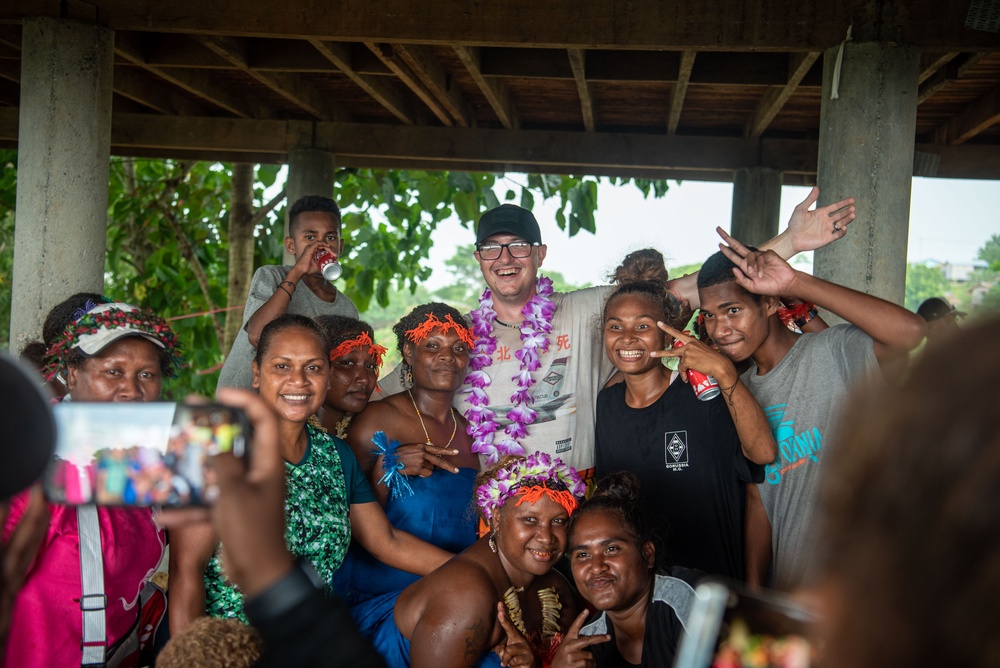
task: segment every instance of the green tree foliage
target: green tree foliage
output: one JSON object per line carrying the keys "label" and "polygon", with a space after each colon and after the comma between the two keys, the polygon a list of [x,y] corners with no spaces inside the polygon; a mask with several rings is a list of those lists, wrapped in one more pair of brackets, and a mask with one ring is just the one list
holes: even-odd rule
{"label": "green tree foliage", "polygon": [[[166,392],[175,397],[192,391],[211,395],[222,358],[219,344],[225,317],[242,318],[242,311],[210,313],[226,305],[228,203],[232,168],[225,164],[113,158],[111,164],[105,294],[112,298],[145,305],[169,319],[181,339],[190,368]],[[412,306],[433,297],[466,308],[475,301],[481,280],[469,249],[453,258],[454,284],[464,291],[431,296],[419,286],[431,274],[426,262],[437,224],[453,215],[471,228],[485,209],[500,204],[499,196],[531,209],[536,201],[558,198],[557,223],[572,236],[582,229],[594,232],[597,203],[597,179],[568,176],[520,175],[402,170],[341,169],[336,172],[333,193],[344,212],[343,235],[347,246],[343,277],[338,283],[364,314],[377,304],[383,312],[372,309],[369,316],[379,330],[394,323]],[[5,345],[9,330],[14,195],[16,182],[16,152],[0,152],[0,345]],[[263,218],[256,227],[255,265],[281,262],[285,206],[280,206]],[[264,207],[264,190],[274,185],[280,167],[263,165],[257,167],[253,207]],[[667,190],[666,182],[634,181],[646,195],[662,196]],[[552,276],[560,288],[568,287],[560,277]]]}
{"label": "green tree foliage", "polygon": [[1000,272],[1000,234],[994,234],[990,239],[986,241],[983,247],[979,249],[978,258],[987,262],[991,271],[996,272]]}
{"label": "green tree foliage", "polygon": [[931,297],[939,297],[948,291],[949,286],[940,269],[917,263],[909,263],[906,270],[904,308],[915,312],[922,302]]}

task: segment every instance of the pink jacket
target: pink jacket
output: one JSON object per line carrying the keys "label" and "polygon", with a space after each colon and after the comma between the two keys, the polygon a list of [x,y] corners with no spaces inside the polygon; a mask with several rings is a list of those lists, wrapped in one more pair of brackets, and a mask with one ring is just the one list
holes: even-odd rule
{"label": "pink jacket", "polygon": [[[82,587],[76,507],[50,504],[51,519],[47,534],[16,598],[3,666],[21,668],[81,665],[82,615],[79,602]],[[165,547],[165,533],[154,524],[150,509],[98,508],[104,563],[105,592],[107,596],[106,624],[109,647],[132,627],[138,613],[140,591],[159,563]],[[4,540],[8,539],[24,512],[28,497],[25,491],[11,499],[11,510],[3,529]]]}

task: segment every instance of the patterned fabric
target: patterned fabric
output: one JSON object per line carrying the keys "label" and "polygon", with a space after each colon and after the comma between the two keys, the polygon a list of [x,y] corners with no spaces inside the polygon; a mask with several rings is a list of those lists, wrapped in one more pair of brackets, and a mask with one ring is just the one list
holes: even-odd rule
{"label": "patterned fabric", "polygon": [[[324,583],[327,595],[333,593],[334,576],[344,559],[351,537],[348,495],[343,465],[332,438],[325,432],[307,424],[308,446],[305,457],[296,465],[286,463],[286,542],[292,554],[303,557],[311,563]],[[243,606],[243,594],[223,574],[220,558],[221,546],[210,561],[205,575],[206,597],[206,611],[211,616],[236,618],[247,624]]]}

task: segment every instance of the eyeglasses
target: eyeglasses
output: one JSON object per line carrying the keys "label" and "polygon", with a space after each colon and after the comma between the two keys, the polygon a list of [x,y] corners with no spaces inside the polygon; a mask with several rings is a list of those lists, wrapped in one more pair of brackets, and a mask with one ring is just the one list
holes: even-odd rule
{"label": "eyeglasses", "polygon": [[480,256],[484,260],[494,260],[500,257],[505,247],[513,258],[521,258],[528,257],[531,253],[532,248],[536,245],[528,242],[521,241],[504,244],[486,244],[478,246],[477,250]]}

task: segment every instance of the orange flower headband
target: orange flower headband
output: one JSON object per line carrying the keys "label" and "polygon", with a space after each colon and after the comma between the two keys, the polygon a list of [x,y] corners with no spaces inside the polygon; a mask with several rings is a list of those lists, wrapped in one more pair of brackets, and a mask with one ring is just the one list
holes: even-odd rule
{"label": "orange flower headband", "polygon": [[416,327],[405,332],[406,338],[412,342],[418,344],[422,341],[436,328],[440,328],[443,333],[452,328],[459,337],[471,350],[475,344],[470,328],[463,324],[456,323],[450,315],[446,315],[444,321],[440,320],[436,315],[429,313],[423,323]]}
{"label": "orange flower headband", "polygon": [[578,505],[576,497],[569,490],[553,490],[543,483],[542,485],[527,487],[521,487],[515,492],[515,496],[521,497],[514,506],[519,506],[525,502],[533,504],[540,500],[544,494],[565,509],[571,517]]}
{"label": "orange flower headband", "polygon": [[329,358],[331,362],[348,354],[356,348],[368,347],[368,354],[374,358],[376,362],[376,370],[378,371],[381,367],[384,354],[388,351],[385,347],[375,344],[367,332],[363,332],[356,337],[344,341],[331,351]]}

